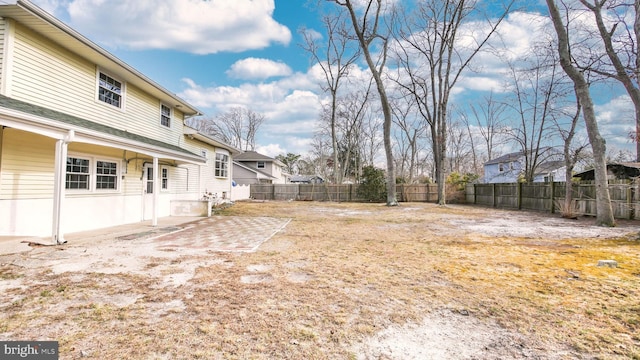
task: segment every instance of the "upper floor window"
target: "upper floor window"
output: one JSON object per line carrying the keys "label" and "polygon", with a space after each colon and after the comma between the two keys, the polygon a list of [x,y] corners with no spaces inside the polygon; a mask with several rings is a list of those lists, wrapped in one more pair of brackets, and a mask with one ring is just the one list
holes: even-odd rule
{"label": "upper floor window", "polygon": [[257,164],[257,168],[260,169],[264,169],[265,167],[265,162],[263,161],[258,161]]}
{"label": "upper floor window", "polygon": [[122,106],[122,83],[119,81],[101,72],[99,73],[98,90],[98,99],[103,102],[121,108]]}
{"label": "upper floor window", "polygon": [[172,126],[171,125],[171,108],[162,104],[161,107],[161,125],[168,127]]}
{"label": "upper floor window", "polygon": [[504,163],[499,163],[499,171],[501,172],[505,171],[505,168]]}
{"label": "upper floor window", "polygon": [[229,159],[228,155],[219,153],[216,153],[215,168],[215,176],[218,177],[228,177],[228,163]]}

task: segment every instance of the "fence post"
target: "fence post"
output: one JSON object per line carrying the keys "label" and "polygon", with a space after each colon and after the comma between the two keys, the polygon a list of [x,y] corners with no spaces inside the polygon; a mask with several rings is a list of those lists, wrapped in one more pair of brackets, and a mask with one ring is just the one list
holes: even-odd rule
{"label": "fence post", "polygon": [[496,189],[496,185],[494,182],[492,185],[492,193],[493,203],[493,207],[497,207],[497,203],[496,198],[497,198]]}
{"label": "fence post", "polygon": [[517,182],[517,206],[518,210],[521,210],[522,208],[522,182]]}
{"label": "fence post", "polygon": [[477,204],[477,190],[476,185],[478,184],[473,184],[474,192],[474,197],[473,201],[474,205]]}
{"label": "fence post", "polygon": [[550,197],[551,207],[550,211],[552,214],[555,213],[554,195],[555,189],[555,182],[551,181],[550,184]]}
{"label": "fence post", "polygon": [[631,221],[634,218],[635,214],[634,215],[635,212],[633,206],[633,202],[632,198],[634,197],[633,186],[633,182],[628,182],[627,193],[627,206],[629,210],[628,213],[628,217]]}

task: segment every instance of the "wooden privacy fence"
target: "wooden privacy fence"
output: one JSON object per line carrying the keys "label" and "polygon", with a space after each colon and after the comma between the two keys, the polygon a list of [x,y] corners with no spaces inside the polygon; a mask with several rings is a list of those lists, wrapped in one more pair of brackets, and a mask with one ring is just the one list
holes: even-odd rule
{"label": "wooden privacy fence", "polygon": [[[357,195],[358,184],[344,184],[340,185],[326,184],[251,184],[250,195],[252,199],[261,200],[289,200],[312,201],[325,201],[352,202],[367,201],[367,199],[361,198]],[[396,194],[398,201],[405,202],[433,202],[437,201],[437,185],[433,184],[418,184],[412,185],[398,184],[396,188]]]}
{"label": "wooden privacy fence", "polygon": [[[465,197],[467,203],[501,208],[559,212],[558,204],[564,200],[566,182],[554,182],[552,183],[511,183],[489,184],[471,184],[466,186]],[[623,180],[618,180],[609,182],[609,190],[615,217],[622,219],[640,219],[640,191],[636,182]],[[575,213],[583,215],[596,216],[595,186],[593,182],[573,183],[572,197],[575,201]]]}

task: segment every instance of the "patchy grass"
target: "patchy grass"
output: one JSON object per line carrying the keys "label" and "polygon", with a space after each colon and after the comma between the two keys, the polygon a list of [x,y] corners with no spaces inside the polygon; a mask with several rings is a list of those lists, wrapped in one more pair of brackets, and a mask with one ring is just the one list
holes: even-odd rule
{"label": "patchy grass", "polygon": [[[56,275],[44,269],[23,273],[8,265],[0,266],[1,279],[21,279],[27,287],[7,289],[7,294],[18,300],[2,306],[0,318],[0,339],[48,339],[60,341],[62,357],[151,359],[157,358],[300,359],[342,359],[357,358],[352,346],[392,325],[419,324],[427,315],[445,309],[496,322],[508,330],[525,335],[527,347],[549,351],[570,349],[566,358],[640,359],[640,242],[632,238],[543,238],[497,237],[466,230],[451,223],[450,219],[483,220],[488,210],[468,207],[440,207],[430,204],[406,204],[391,208],[375,204],[346,204],[299,202],[243,202],[220,212],[220,216],[265,216],[293,218],[289,225],[253,253],[217,253],[202,256],[219,260],[199,267],[191,281],[176,287],[161,286],[156,278],[127,274],[65,273]],[[152,258],[146,268],[150,270],[161,265],[180,267],[180,259]],[[596,267],[601,259],[617,260],[619,268]],[[509,217],[508,211],[497,216]]]}

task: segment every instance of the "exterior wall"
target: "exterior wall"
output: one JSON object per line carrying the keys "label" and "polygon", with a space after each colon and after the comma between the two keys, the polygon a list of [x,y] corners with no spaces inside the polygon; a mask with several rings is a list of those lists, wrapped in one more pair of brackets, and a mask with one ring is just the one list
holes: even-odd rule
{"label": "exterior wall", "polygon": [[485,183],[508,183],[517,182],[522,169],[521,163],[517,161],[509,162],[502,163],[503,169],[504,170],[500,171],[500,164],[493,164],[485,165],[484,168],[485,173],[484,178]]}
{"label": "exterior wall", "polygon": [[[54,140],[43,136],[10,128],[3,129],[0,165],[0,235],[45,236],[50,234],[52,226],[53,200]],[[118,190],[66,190],[63,205],[63,228],[65,232],[75,232],[136,222],[143,220],[145,189],[144,164],[153,162],[151,158],[119,149],[80,143],[70,143],[68,147],[69,155],[91,159],[92,168],[97,160],[105,160],[117,162],[119,166],[118,183]],[[199,178],[206,167],[192,164],[178,164],[160,160],[160,168],[165,168],[169,171],[168,188],[159,192],[158,216],[170,216],[170,200],[198,200],[201,196]]]}
{"label": "exterior wall", "polygon": [[[224,192],[228,198],[230,196],[231,188],[231,180],[233,176],[232,155],[228,150],[220,148],[195,140],[185,138],[183,145],[184,148],[194,153],[201,154],[203,150],[206,151],[207,157],[207,161],[206,166],[200,166],[199,173],[199,180],[200,180],[197,199],[203,196],[205,192],[217,193],[219,197],[222,197]],[[228,162],[227,166],[228,170],[228,177],[215,177],[215,163],[216,153],[221,153],[228,156]]]}
{"label": "exterior wall", "polygon": [[[116,72],[97,68],[95,64],[71,53],[21,25],[13,23],[15,35],[11,53],[13,57],[12,66],[9,76],[5,95],[28,102],[141,135],[174,145],[180,146],[183,141],[182,128],[182,113],[173,108],[171,128],[160,125],[160,100],[149,95],[127,82]],[[97,78],[99,70],[114,78],[123,82],[124,92],[122,109],[97,100]]]}
{"label": "exterior wall", "polygon": [[6,33],[7,23],[4,18],[0,18],[0,84],[2,84],[4,79],[3,73],[7,69],[4,65],[6,46],[6,40],[7,38]]}
{"label": "exterior wall", "polygon": [[234,174],[233,178],[236,183],[240,185],[246,185],[255,184],[259,183],[255,173],[246,169],[239,167],[234,166]]}

